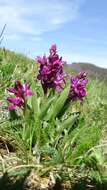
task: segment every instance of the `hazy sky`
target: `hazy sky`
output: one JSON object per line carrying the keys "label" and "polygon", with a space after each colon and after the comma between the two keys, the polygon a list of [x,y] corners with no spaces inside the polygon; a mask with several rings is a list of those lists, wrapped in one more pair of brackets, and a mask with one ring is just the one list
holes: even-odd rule
{"label": "hazy sky", "polygon": [[75,61],[90,62],[103,67],[107,67],[107,0],[13,0],[0,0],[0,31],[6,22],[7,25],[4,36],[5,36],[2,45],[12,50],[26,54],[28,56],[35,57],[38,55],[43,55],[47,51],[51,44],[56,43],[58,47],[60,54],[70,63]]}

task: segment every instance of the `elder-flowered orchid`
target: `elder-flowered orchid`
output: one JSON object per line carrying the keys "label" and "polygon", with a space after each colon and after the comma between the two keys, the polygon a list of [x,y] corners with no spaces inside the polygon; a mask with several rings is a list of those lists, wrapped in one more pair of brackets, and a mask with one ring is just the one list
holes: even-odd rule
{"label": "elder-flowered orchid", "polygon": [[83,99],[87,94],[86,90],[86,86],[88,81],[86,77],[87,76],[85,72],[80,72],[77,76],[73,76],[70,78],[71,82],[71,87],[69,95],[69,99],[74,100],[83,100]]}
{"label": "elder-flowered orchid", "polygon": [[50,49],[50,53],[48,57],[45,56],[41,57],[37,57],[37,58],[36,62],[40,64],[39,73],[37,77],[38,80],[40,80],[45,94],[46,92],[47,94],[47,90],[50,88],[56,89],[57,91],[61,91],[63,88],[64,83],[65,85],[65,75],[63,70],[63,66],[65,62],[63,60],[62,62],[62,57],[59,58],[59,55],[57,53],[57,47],[54,43],[54,45],[52,45]]}
{"label": "elder-flowered orchid", "polygon": [[16,81],[15,84],[15,86],[11,88],[7,89],[7,90],[13,94],[14,94],[14,97],[8,97],[7,100],[10,104],[8,108],[10,110],[14,110],[18,107],[24,109],[26,106],[26,97],[28,96],[32,96],[33,94],[31,90],[30,89],[30,85],[27,83],[26,83],[22,85],[20,81]]}

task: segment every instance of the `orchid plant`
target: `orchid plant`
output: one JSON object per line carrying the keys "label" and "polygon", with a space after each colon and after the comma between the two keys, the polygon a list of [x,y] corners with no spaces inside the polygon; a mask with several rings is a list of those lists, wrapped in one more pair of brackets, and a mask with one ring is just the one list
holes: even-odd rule
{"label": "orchid plant", "polygon": [[[87,96],[87,92],[86,88],[88,82],[86,73],[82,72],[75,76],[71,76],[67,75],[64,71],[64,67],[65,61],[62,60],[62,57],[59,56],[57,52],[57,47],[55,44],[50,47],[49,54],[50,55],[41,57],[39,56],[37,57],[36,62],[38,65],[38,72],[36,80],[32,79],[31,84],[27,83],[23,84],[20,80],[15,82],[15,86],[7,89],[12,95],[7,98],[9,112],[13,112],[13,110],[16,114],[16,119],[24,118],[22,123],[20,127],[16,128],[17,134],[22,140],[28,151],[38,159],[39,154],[39,163],[44,157],[44,156],[48,155],[48,161],[54,159],[55,155],[59,155],[59,160],[56,162],[64,162],[65,159],[70,156],[69,153],[69,149],[72,148],[71,143],[72,145],[78,136],[78,134],[73,141],[69,139],[72,138],[73,126],[78,125],[77,121],[79,116],[77,112],[72,112],[71,107],[72,109],[72,103],[79,101],[83,102],[85,97]],[[22,112],[18,112],[18,110],[22,110]],[[60,154],[63,156],[60,158]],[[63,150],[61,154],[62,148]],[[35,153],[40,152],[37,154]]]}

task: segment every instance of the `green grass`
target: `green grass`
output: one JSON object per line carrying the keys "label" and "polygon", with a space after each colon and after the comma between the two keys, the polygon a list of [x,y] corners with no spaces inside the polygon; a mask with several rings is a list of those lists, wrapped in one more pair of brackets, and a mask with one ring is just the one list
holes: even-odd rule
{"label": "green grass", "polygon": [[[14,172],[23,172],[23,169],[35,168],[36,172],[40,175],[47,175],[51,170],[55,176],[65,180],[70,179],[74,182],[75,176],[77,180],[79,171],[80,177],[78,178],[87,177],[101,182],[106,179],[107,171],[106,143],[107,125],[107,93],[106,84],[102,81],[89,79],[87,97],[82,105],[78,102],[71,105],[65,114],[62,114],[60,118],[59,116],[69,91],[69,84],[66,88],[59,96],[56,92],[54,96],[50,93],[48,98],[44,97],[41,85],[34,80],[37,74],[37,66],[34,60],[29,59],[22,55],[4,49],[0,49],[0,101],[3,105],[2,110],[2,114],[0,117],[0,139],[1,147],[5,149],[4,154],[6,156],[0,156],[0,172],[3,173],[7,172],[14,174]],[[26,112],[24,117],[22,117],[22,113],[16,111],[16,115],[10,115],[6,109],[7,104],[6,101],[7,93],[6,89],[10,86],[13,85],[15,80],[29,81],[35,95],[31,98],[29,98],[28,103],[30,109]]]}

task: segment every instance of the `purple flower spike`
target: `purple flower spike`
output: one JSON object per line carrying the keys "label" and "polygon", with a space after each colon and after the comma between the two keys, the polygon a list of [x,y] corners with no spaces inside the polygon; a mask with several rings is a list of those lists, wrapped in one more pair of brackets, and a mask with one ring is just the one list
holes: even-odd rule
{"label": "purple flower spike", "polygon": [[30,89],[30,85],[27,83],[26,83],[22,85],[20,81],[16,81],[15,84],[15,86],[11,88],[8,89],[9,92],[13,93],[15,97],[8,97],[7,100],[11,105],[7,108],[10,110],[14,110],[18,107],[22,108],[23,110],[26,106],[26,103],[25,98],[28,96],[32,96],[33,94],[31,90]]}
{"label": "purple flower spike", "polygon": [[84,72],[80,72],[79,75],[71,77],[71,87],[69,95],[69,99],[74,100],[83,100],[83,99],[87,94],[86,90],[86,86],[88,82],[88,80],[86,78],[86,73]]}
{"label": "purple flower spike", "polygon": [[62,57],[59,58],[59,55],[57,53],[57,47],[55,43],[54,45],[52,45],[50,49],[50,53],[48,57],[45,56],[41,57],[37,57],[37,61],[40,65],[39,73],[37,77],[38,80],[40,80],[45,94],[46,92],[47,94],[47,90],[50,88],[57,89],[55,90],[60,91],[62,90],[64,85],[65,85],[65,79],[64,79],[65,77],[63,69],[63,66],[65,62],[62,61]]}

